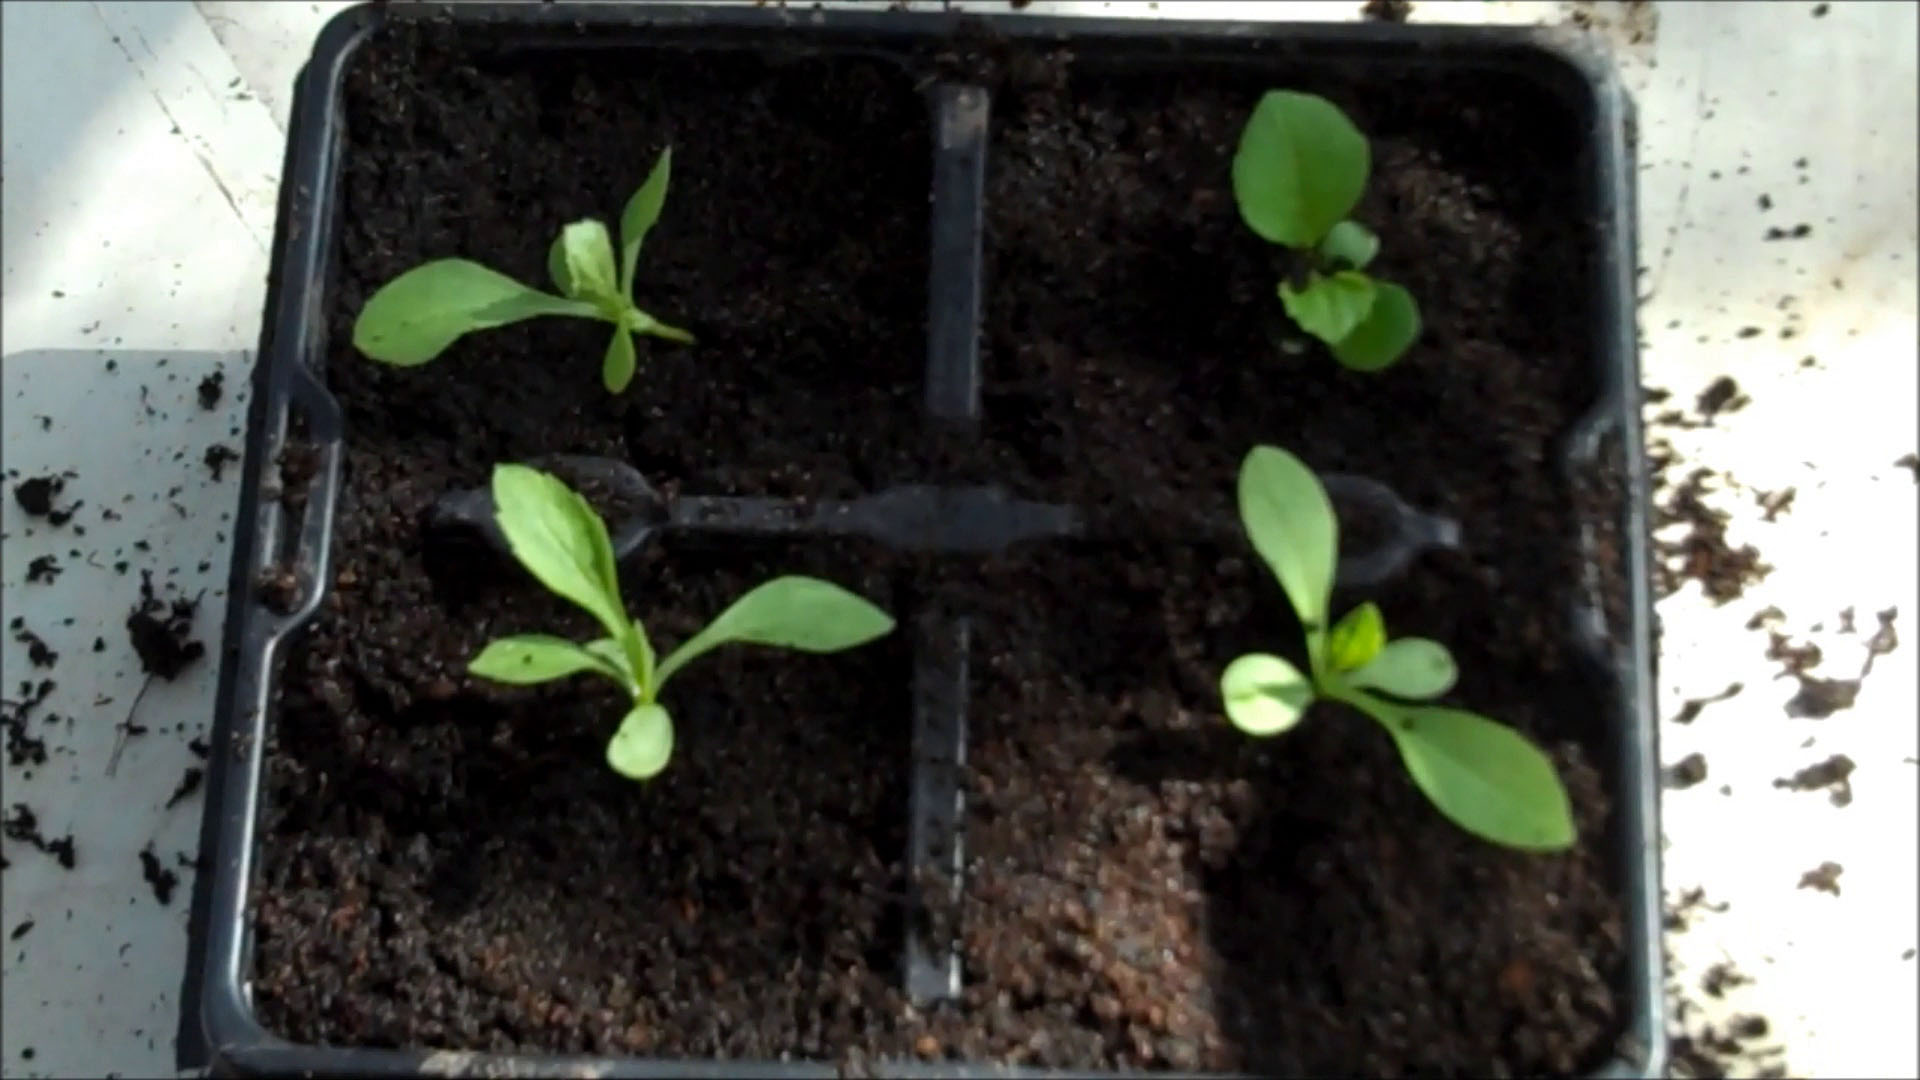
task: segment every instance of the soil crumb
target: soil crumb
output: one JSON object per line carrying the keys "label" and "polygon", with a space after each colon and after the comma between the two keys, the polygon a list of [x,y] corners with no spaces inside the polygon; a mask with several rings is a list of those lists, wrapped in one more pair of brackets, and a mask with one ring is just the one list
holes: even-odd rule
{"label": "soil crumb", "polygon": [[197,599],[177,598],[169,602],[158,598],[150,571],[143,570],[140,598],[127,617],[126,624],[132,645],[146,673],[171,681],[205,653],[204,643],[191,639],[192,625],[198,604]]}
{"label": "soil crumb", "polygon": [[217,370],[199,381],[197,389],[198,405],[204,410],[211,410],[217,407],[223,396],[224,390],[224,371]]}
{"label": "soil crumb", "polygon": [[1364,19],[1392,23],[1404,23],[1408,21],[1413,8],[1412,0],[1367,0],[1360,9]]}
{"label": "soil crumb", "polygon": [[1785,705],[1786,714],[1797,719],[1825,719],[1840,711],[1851,708],[1854,704],[1861,686],[1859,679],[1837,679],[1797,674],[1801,689]]}
{"label": "soil crumb", "polygon": [[4,821],[0,821],[0,833],[9,839],[29,844],[39,850],[52,856],[63,869],[72,870],[77,863],[77,855],[72,834],[51,841],[43,835],[35,813],[25,803],[14,803]]}
{"label": "soil crumb", "polygon": [[180,780],[164,805],[163,809],[170,809],[182,802],[200,788],[204,777],[204,769],[197,766],[186,767]]}
{"label": "soil crumb", "polygon": [[1736,381],[1731,376],[1721,375],[1699,394],[1696,400],[1695,410],[1709,422],[1716,416],[1737,411],[1750,403],[1750,398],[1741,391]]}
{"label": "soil crumb", "polygon": [[1791,486],[1775,491],[1756,492],[1756,501],[1762,511],[1763,520],[1767,522],[1775,522],[1779,514],[1789,510],[1797,494],[1796,488]]}
{"label": "soil crumb", "polygon": [[1668,931],[1683,932],[1689,928],[1693,917],[1700,912],[1721,913],[1729,909],[1725,902],[1712,902],[1707,899],[1704,888],[1696,886],[1683,891],[1674,903],[1668,905],[1663,915],[1664,926]]}
{"label": "soil crumb", "polygon": [[0,723],[4,724],[8,764],[14,767],[44,765],[48,759],[46,743],[43,739],[30,734],[29,719],[33,712],[55,690],[56,684],[53,679],[42,679],[36,683],[25,679],[19,686],[20,698],[0,701]]}
{"label": "soil crumb", "polygon": [[1849,806],[1853,796],[1849,778],[1856,764],[1844,754],[1834,754],[1824,761],[1798,770],[1792,777],[1776,779],[1772,784],[1775,788],[1799,791],[1811,791],[1829,789],[1830,802],[1837,807]]}
{"label": "soil crumb", "polygon": [[14,633],[14,640],[27,646],[29,662],[34,668],[53,668],[57,662],[59,657],[58,652],[50,647],[46,641],[33,631],[25,626],[23,620],[17,617],[10,625]]}
{"label": "soil crumb", "polygon": [[1706,780],[1708,772],[1706,759],[1702,753],[1692,752],[1663,771],[1663,785],[1670,790],[1686,790]]}
{"label": "soil crumb", "polygon": [[1739,971],[1731,961],[1717,963],[1708,968],[1700,982],[1701,990],[1714,999],[1723,998],[1727,990],[1739,986],[1751,984],[1753,980]]}
{"label": "soil crumb", "polygon": [[64,489],[64,478],[56,474],[29,479],[15,486],[14,496],[19,506],[30,516],[47,517],[53,510],[53,500]]}
{"label": "soil crumb", "polygon": [[1837,896],[1841,893],[1838,881],[1844,869],[1839,863],[1824,860],[1818,867],[1803,874],[1797,887],[1801,889],[1812,889]]}
{"label": "soil crumb", "polygon": [[1697,718],[1707,705],[1728,700],[1743,691],[1743,683],[1733,682],[1721,693],[1704,697],[1687,699],[1673,719],[1675,723],[1690,724]]}
{"label": "soil crumb", "polygon": [[1869,674],[1876,659],[1894,651],[1898,645],[1898,636],[1894,628],[1894,623],[1897,616],[1897,608],[1891,607],[1876,613],[1878,628],[1866,644],[1867,655],[1861,673],[1863,678]]}
{"label": "soil crumb", "polygon": [[177,873],[165,866],[150,847],[139,852],[143,880],[151,887],[154,896],[158,903],[164,906],[169,904],[179,880]]}
{"label": "soil crumb", "polygon": [[33,559],[29,562],[26,578],[27,583],[52,583],[63,571],[55,555],[44,555]]}
{"label": "soil crumb", "polygon": [[208,447],[203,457],[203,463],[209,472],[213,481],[218,482],[222,480],[224,469],[227,465],[240,460],[240,454],[224,444],[217,443]]}
{"label": "soil crumb", "polygon": [[1673,525],[1687,525],[1688,531],[1677,539],[1667,540],[1656,536],[1652,544],[1661,562],[1655,567],[1656,595],[1662,599],[1675,593],[1684,579],[1698,580],[1706,596],[1716,604],[1723,604],[1742,595],[1747,587],[1763,579],[1771,570],[1752,545],[1731,546],[1725,537],[1729,514],[1706,505],[1703,499],[1711,469],[1696,468],[1654,511],[1654,527],[1657,531]]}

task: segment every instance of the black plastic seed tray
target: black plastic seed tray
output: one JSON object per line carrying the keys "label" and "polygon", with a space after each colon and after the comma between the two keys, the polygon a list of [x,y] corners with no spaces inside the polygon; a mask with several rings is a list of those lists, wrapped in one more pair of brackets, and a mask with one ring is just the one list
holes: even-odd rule
{"label": "black plastic seed tray", "polygon": [[[1586,647],[1592,675],[1617,703],[1614,861],[1626,899],[1628,1035],[1602,1077],[1661,1076],[1664,1060],[1656,767],[1645,478],[1637,409],[1638,365],[1634,329],[1634,218],[1630,104],[1608,66],[1542,31],[1368,24],[1274,24],[664,5],[456,4],[448,7],[367,5],[346,11],[326,26],[296,87],[244,470],[208,796],[182,1031],[183,1065],[209,1064],[217,1074],[718,1077],[834,1077],[832,1063],[614,1059],[293,1045],[263,1029],[250,1006],[251,922],[249,907],[277,658],[325,599],[345,434],[340,409],[324,385],[326,285],[334,243],[343,134],[342,74],[358,47],[383,19],[433,17],[503,28],[533,48],[731,48],[922,56],[973,20],[1009,37],[1068,43],[1076,52],[1169,65],[1341,66],[1349,70],[1496,69],[1525,74],[1587,122],[1586,217],[1598,225],[1594,305],[1601,394],[1564,446],[1563,467],[1576,480],[1614,453],[1627,478],[1618,512],[1629,584],[1622,651],[1610,643],[1599,596],[1569,614],[1569,632]],[[939,80],[926,88],[934,147],[925,410],[930,420],[967,431],[980,417],[981,244],[991,96],[983,86]],[[916,648],[909,856],[915,867],[962,888],[961,773],[966,749],[968,622],[963,615],[924,611],[910,620]],[[1074,535],[1081,527],[1074,507],[1015,502],[990,489],[911,489],[870,501],[861,526],[897,547],[973,553]],[[1342,561],[1342,584],[1363,584],[1388,577],[1418,546],[1458,544],[1457,526],[1413,512],[1365,477],[1327,477],[1330,493],[1392,511],[1402,528],[1386,548]],[[779,500],[708,498],[675,529],[783,534],[836,531],[813,510]],[[900,973],[909,994],[924,1002],[958,994],[963,972],[951,941],[910,936]],[[294,440],[318,454],[303,501],[282,499],[277,459]],[[1045,1076],[1044,1071],[942,1063],[874,1063],[881,1075]],[[262,603],[256,583],[268,567],[293,568],[300,600],[283,614]]]}

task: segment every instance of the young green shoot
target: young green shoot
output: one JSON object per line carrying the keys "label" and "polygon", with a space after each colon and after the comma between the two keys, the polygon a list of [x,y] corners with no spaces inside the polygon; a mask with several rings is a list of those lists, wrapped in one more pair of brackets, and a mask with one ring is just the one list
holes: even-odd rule
{"label": "young green shoot", "polygon": [[619,394],[632,380],[636,367],[635,334],[646,334],[689,345],[694,337],[637,307],[632,298],[637,261],[644,239],[661,214],[670,178],[671,148],[663,151],[643,184],[629,199],[619,220],[621,245],[617,260],[607,225],[593,218],[574,222],[563,227],[549,249],[548,272],[561,296],[536,290],[472,260],[445,257],[416,266],[381,287],[365,304],[352,331],[354,346],[371,359],[398,366],[415,366],[433,360],[460,337],[472,331],[503,326],[539,316],[567,316],[603,320],[613,326],[601,369],[606,390]]}
{"label": "young green shoot", "polygon": [[1410,778],[1442,814],[1470,833],[1502,845],[1535,852],[1566,850],[1576,839],[1568,797],[1549,758],[1518,731],[1468,711],[1428,704],[1452,688],[1458,671],[1446,646],[1423,637],[1389,640],[1379,608],[1369,602],[1355,607],[1329,628],[1329,607],[1337,556],[1337,521],[1323,487],[1310,469],[1285,450],[1261,445],[1248,453],[1239,476],[1238,497],[1243,524],[1255,550],[1273,571],[1305,630],[1309,671],[1305,673],[1280,656],[1255,653],[1234,659],[1221,676],[1221,691],[1229,719],[1248,735],[1271,736],[1296,726],[1316,698],[1339,702],[1374,717],[1393,738]]}
{"label": "young green shoot", "polygon": [[1359,201],[1370,172],[1371,158],[1368,141],[1337,106],[1313,94],[1275,90],[1263,95],[1244,128],[1231,171],[1234,192],[1243,221],[1262,238],[1295,251],[1304,262],[1304,277],[1280,282],[1277,292],[1288,315],[1307,333],[1327,344],[1340,364],[1358,371],[1378,371],[1397,361],[1419,336],[1421,323],[1417,305],[1406,289],[1363,272],[1379,250],[1379,239],[1364,226],[1346,217]]}
{"label": "young green shoot", "polygon": [[895,620],[868,601],[832,583],[805,576],[780,576],[749,590],[696,634],[659,661],[642,622],[628,618],[620,595],[611,543],[603,520],[580,495],[550,474],[518,464],[499,464],[493,471],[491,486],[498,523],[515,557],[543,586],[590,613],[608,635],[583,644],[552,635],[518,634],[490,642],[469,664],[469,673],[504,684],[532,685],[583,673],[597,674],[619,685],[632,703],[605,750],[609,766],[629,778],[645,781],[666,766],[674,746],[672,719],[658,698],[672,676],[693,659],[724,644],[759,644],[822,654],[856,647],[892,632]]}

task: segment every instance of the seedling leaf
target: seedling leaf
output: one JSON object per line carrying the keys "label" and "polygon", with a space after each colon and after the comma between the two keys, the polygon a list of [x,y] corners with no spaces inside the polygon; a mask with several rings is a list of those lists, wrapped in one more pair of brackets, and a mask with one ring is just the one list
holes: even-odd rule
{"label": "seedling leaf", "polygon": [[[604,637],[592,641],[581,647],[591,654],[619,671],[621,684],[635,700],[644,698],[651,667],[650,655],[641,655],[642,649],[628,650],[628,639]],[[644,633],[637,621],[633,624],[644,642]]]}
{"label": "seedling leaf", "polygon": [[620,221],[622,256],[620,276],[620,296],[631,299],[637,260],[645,237],[662,213],[669,183],[671,168],[671,146],[661,152],[647,178],[626,203]]}
{"label": "seedling leaf", "polygon": [[1568,796],[1546,754],[1517,731],[1473,713],[1450,708],[1388,703],[1364,694],[1353,694],[1349,700],[1378,719],[1392,733],[1410,777],[1441,813],[1463,829],[1492,842],[1527,851],[1542,852],[1567,850],[1577,837]]}
{"label": "seedling leaf", "polygon": [[1298,92],[1275,90],[1263,95],[1246,124],[1232,166],[1232,183],[1242,218],[1252,230],[1270,242],[1298,249],[1312,248],[1357,204],[1370,170],[1370,148],[1366,139],[1339,108],[1322,98]]}
{"label": "seedling leaf", "polygon": [[623,670],[625,663],[565,639],[549,635],[530,634],[511,636],[494,640],[469,662],[468,672],[498,682],[514,685],[533,685],[591,670],[626,686],[629,681]]}
{"label": "seedling leaf", "polygon": [[561,232],[567,275],[577,297],[599,303],[616,305],[616,311],[625,304],[618,292],[613,250],[606,224],[594,219],[586,219],[568,224]]}
{"label": "seedling leaf", "polygon": [[1377,281],[1373,303],[1366,315],[1343,339],[1338,340],[1331,348],[1337,360],[1350,369],[1367,372],[1380,370],[1396,362],[1418,338],[1421,331],[1421,319],[1416,302],[1404,287],[1389,282]]}
{"label": "seedling leaf", "polygon": [[1267,736],[1288,730],[1298,723],[1314,698],[1314,689],[1309,679],[1284,658],[1265,654],[1246,654],[1233,661],[1221,675],[1221,691],[1227,714],[1236,727],[1251,735]]}
{"label": "seedling leaf", "polygon": [[1251,544],[1275,574],[1306,631],[1313,670],[1319,672],[1337,549],[1337,523],[1330,503],[1317,477],[1295,455],[1273,446],[1256,446],[1243,461],[1238,484],[1239,510]]}
{"label": "seedling leaf", "polygon": [[1306,286],[1296,291],[1288,281],[1281,281],[1278,292],[1286,311],[1302,329],[1325,342],[1340,342],[1362,323],[1375,301],[1375,283],[1363,273],[1344,269],[1326,277],[1316,272],[1310,274]]}
{"label": "seedling leaf", "polygon": [[640,685],[650,689],[654,687],[657,658],[648,634],[640,620],[633,620],[632,625],[632,636],[627,640],[632,650],[632,660],[638,670]]}
{"label": "seedling leaf", "polygon": [[1325,258],[1345,265],[1356,270],[1364,269],[1377,254],[1380,244],[1378,237],[1363,225],[1351,220],[1343,220],[1333,226],[1319,244],[1319,252]]}
{"label": "seedling leaf", "polygon": [[626,715],[607,745],[606,760],[614,770],[631,779],[646,780],[658,775],[665,767],[671,755],[674,741],[672,721],[666,709],[656,703],[637,703]]}
{"label": "seedling leaf", "polygon": [[636,356],[634,343],[628,329],[622,325],[615,325],[603,362],[603,385],[610,393],[620,393],[630,384],[636,369]]}
{"label": "seedling leaf", "polygon": [[1384,621],[1376,604],[1366,601],[1350,610],[1330,631],[1327,648],[1328,664],[1332,672],[1348,672],[1365,665],[1376,657],[1387,643]]}
{"label": "seedling leaf", "polygon": [[548,252],[547,265],[549,276],[554,286],[563,297],[578,298],[578,293],[568,271],[566,249],[565,234],[564,229],[555,235]]}
{"label": "seedling leaf", "polygon": [[851,648],[882,636],[894,629],[894,620],[871,603],[837,585],[805,576],[783,576],[763,583],[739,598],[701,631],[667,656],[659,665],[653,685],[656,693],[676,671],[698,656],[721,645],[731,643],[772,645],[821,654]]}
{"label": "seedling leaf", "polygon": [[371,359],[400,366],[414,366],[431,360],[469,331],[498,327],[541,315],[595,316],[593,305],[536,291],[480,264],[466,259],[441,259],[415,267],[384,285],[368,300],[355,321],[352,344]]}
{"label": "seedling leaf", "polygon": [[1449,651],[1439,642],[1423,638],[1403,638],[1390,641],[1369,661],[1346,674],[1343,679],[1347,685],[1359,689],[1372,689],[1404,699],[1423,700],[1438,697],[1451,689],[1457,677],[1457,667]]}
{"label": "seedling leaf", "polygon": [[643,333],[683,344],[695,344],[695,337],[686,331],[658,320],[648,313],[637,308],[630,308],[628,315],[630,328],[636,333]]}
{"label": "seedling leaf", "polygon": [[630,623],[622,610],[610,543],[604,523],[583,498],[553,476],[527,466],[505,463],[494,466],[491,488],[498,522],[516,559],[547,588],[591,613],[617,640],[631,634]]}

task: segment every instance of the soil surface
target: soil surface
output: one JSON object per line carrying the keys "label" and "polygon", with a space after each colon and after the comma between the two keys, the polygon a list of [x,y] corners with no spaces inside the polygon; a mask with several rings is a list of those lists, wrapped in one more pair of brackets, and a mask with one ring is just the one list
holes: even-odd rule
{"label": "soil surface", "polygon": [[[483,483],[490,463],[547,451],[624,454],[665,491],[684,483],[706,493],[853,495],[906,473],[915,437],[925,347],[930,150],[928,112],[908,73],[877,63],[788,58],[774,65],[734,52],[578,55],[491,55],[442,46],[448,34],[430,27],[382,35],[359,55],[348,76],[341,237],[331,312],[331,382],[347,394],[349,423],[358,429],[403,424],[402,437],[437,446],[453,438],[462,479]],[[430,258],[464,256],[548,291],[547,251],[561,226],[589,216],[616,226],[621,209],[667,146],[673,150],[670,192],[637,262],[636,303],[699,339],[693,347],[639,337],[639,374],[623,396],[607,395],[599,377],[610,328],[599,321],[547,318],[467,336],[427,366],[398,370],[371,363],[351,348],[351,325],[365,299],[388,280]]]}
{"label": "soil surface", "polygon": [[[1623,1027],[1621,909],[1609,871],[1608,694],[1584,679],[1563,630],[1582,581],[1579,517],[1598,537],[1606,611],[1619,610],[1615,473],[1573,492],[1558,479],[1556,445],[1592,400],[1587,251],[1570,120],[1519,83],[1324,86],[1374,138],[1375,180],[1357,216],[1384,237],[1377,269],[1421,299],[1427,331],[1400,367],[1379,377],[1344,373],[1320,350],[1283,354],[1273,253],[1241,226],[1225,178],[1241,121],[1267,79],[1110,76],[1056,57],[1007,54],[982,63],[994,88],[982,440],[923,446],[917,417],[925,289],[926,115],[909,74],[859,60],[761,65],[744,57],[455,60],[430,29],[383,37],[352,66],[330,374],[351,431],[329,597],[281,676],[257,910],[256,1002],[268,1027],[300,1042],[691,1057],[984,1059],[1034,1065],[1496,1075],[1580,1071],[1605,1061]],[[530,630],[591,637],[590,621],[491,556],[422,533],[427,508],[447,488],[482,483],[491,463],[553,452],[623,453],[666,490],[851,495],[898,480],[989,480],[1086,510],[1093,538],[979,561],[896,558],[865,546],[668,544],[624,564],[626,597],[664,651],[767,575],[812,572],[857,590],[900,617],[903,633],[837,657],[721,649],[675,677],[676,756],[659,780],[637,786],[603,766],[621,699],[589,679],[515,690],[467,678],[464,663],[491,637]],[[1250,648],[1298,655],[1300,634],[1269,575],[1239,540],[1230,494],[1240,458],[1257,441],[1281,444],[1319,468],[1367,473],[1463,525],[1464,551],[1427,555],[1402,582],[1371,591],[1393,631],[1449,642],[1464,672],[1450,700],[1526,730],[1553,753],[1572,793],[1583,843],[1569,856],[1527,857],[1482,845],[1432,812],[1371,720],[1327,708],[1278,741],[1240,737],[1218,710],[1218,669]],[[642,375],[618,400],[598,387],[602,329],[550,320],[470,336],[427,367],[385,370],[347,347],[353,313],[377,284],[424,259],[461,253],[538,283],[553,228],[578,216],[613,214],[667,140],[676,150],[667,210],[640,260],[639,303],[700,336],[695,348],[644,345]],[[932,605],[974,616],[966,890],[958,911],[963,1000],[915,1009],[898,992],[911,869],[904,866],[912,618]]]}

